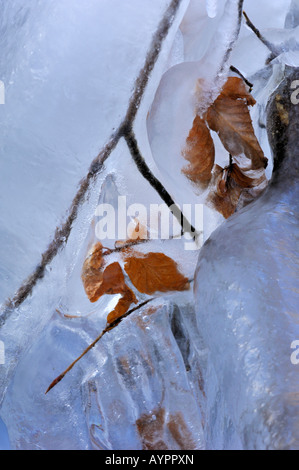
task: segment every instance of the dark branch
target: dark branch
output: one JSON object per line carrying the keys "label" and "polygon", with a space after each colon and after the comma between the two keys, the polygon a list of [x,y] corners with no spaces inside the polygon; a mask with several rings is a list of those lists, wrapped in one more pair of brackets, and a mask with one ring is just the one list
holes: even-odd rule
{"label": "dark branch", "polygon": [[254,85],[246,79],[246,78],[236,67],[232,66],[230,66],[230,70],[241,77],[247,86],[249,87],[250,91],[251,93]]}
{"label": "dark branch", "polygon": [[182,228],[182,234],[188,232],[195,238],[199,235],[194,227],[190,223],[183,214],[173,199],[162,184],[154,175],[149,168],[141,154],[135,137],[133,131],[128,131],[128,133],[124,136],[130,151],[133,159],[138,169],[142,175],[150,184],[157,192],[161,198],[166,204],[169,208],[173,215],[176,217]]}
{"label": "dark branch", "polygon": [[270,50],[273,55],[272,59],[278,56],[281,52],[279,48],[278,48],[264,37],[261,33],[254,25],[249,18],[245,11],[244,10],[243,14],[245,18],[247,26],[251,29],[260,41]]}
{"label": "dark branch", "polygon": [[239,0],[238,5],[238,18],[237,27],[232,38],[229,43],[225,54],[221,65],[218,72],[218,76],[222,74],[228,61],[230,56],[233,49],[233,47],[237,38],[238,37],[241,26],[242,18],[242,13],[244,0]]}

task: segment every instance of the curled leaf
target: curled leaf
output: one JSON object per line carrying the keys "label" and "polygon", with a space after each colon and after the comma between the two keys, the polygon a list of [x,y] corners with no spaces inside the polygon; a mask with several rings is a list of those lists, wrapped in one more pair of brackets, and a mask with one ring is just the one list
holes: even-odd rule
{"label": "curled leaf", "polygon": [[[215,164],[213,183],[214,190],[211,191],[207,201],[209,205],[211,205],[226,218],[230,217],[236,210],[238,208],[242,207],[250,202],[264,190],[267,182],[264,170],[254,171],[248,172],[241,170],[237,164],[234,163],[224,169]],[[250,172],[252,175],[248,176]]]}
{"label": "curled leaf", "polygon": [[85,261],[82,270],[81,277],[85,291],[87,296],[91,302],[95,302],[99,298],[96,294],[103,281],[103,270],[105,262],[103,256],[103,246],[99,241],[92,249]]}
{"label": "curled leaf", "polygon": [[125,257],[125,270],[137,290],[142,293],[150,295],[156,292],[181,291],[189,289],[189,281],[179,270],[176,262],[162,253],[152,253],[144,254],[135,252],[131,255]]}
{"label": "curled leaf", "polygon": [[185,159],[189,161],[189,165],[183,168],[182,171],[192,182],[203,186],[208,184],[211,178],[211,173],[214,165],[215,151],[214,143],[209,130],[204,120],[198,116],[196,116],[193,122],[193,126],[189,133],[186,143],[186,146],[183,151],[182,154]]}
{"label": "curled leaf", "polygon": [[116,320],[124,315],[129,309],[132,303],[138,304],[137,303],[138,301],[135,295],[132,290],[128,287],[127,288],[127,289],[121,298],[118,302],[115,308],[112,312],[110,312],[107,318],[107,322],[110,324],[114,322]]}
{"label": "curled leaf", "polygon": [[234,100],[243,99],[248,106],[254,106],[256,103],[256,101],[248,90],[248,88],[244,82],[244,80],[238,77],[228,77],[226,82],[222,89],[220,96],[222,98],[227,97]]}
{"label": "curled leaf", "polygon": [[230,77],[227,81],[218,97],[208,110],[206,114],[207,121],[210,128],[218,133],[220,140],[227,151],[233,156],[244,154],[252,161],[252,169],[266,168],[268,160],[264,155],[262,150],[255,135],[248,107],[254,105],[255,101],[248,91],[242,79],[234,77]]}
{"label": "curled leaf", "polygon": [[245,188],[248,189],[253,188],[259,185],[265,179],[265,175],[263,171],[259,178],[254,175],[258,172],[254,172],[253,176],[249,176],[249,172],[243,171],[240,169],[238,165],[234,163],[234,164],[231,165],[230,173],[230,177],[233,178],[237,185],[238,184],[241,188]]}
{"label": "curled leaf", "polygon": [[121,266],[116,262],[111,264],[104,269],[105,264],[103,254],[103,247],[101,243],[97,243],[85,261],[83,267],[81,276],[85,291],[90,301],[94,303],[104,294],[111,294],[111,295],[125,292],[127,288]]}
{"label": "curled leaf", "polygon": [[212,206],[226,218],[230,217],[235,211],[237,207],[238,203],[242,190],[242,188],[236,184],[233,180],[229,178],[229,173],[227,169],[224,169],[217,165],[215,165],[213,183],[215,189],[211,191],[207,200],[208,205]]}

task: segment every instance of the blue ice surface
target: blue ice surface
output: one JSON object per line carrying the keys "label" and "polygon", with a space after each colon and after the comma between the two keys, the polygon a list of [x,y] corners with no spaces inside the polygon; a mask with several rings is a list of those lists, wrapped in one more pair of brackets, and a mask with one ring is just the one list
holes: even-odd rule
{"label": "blue ice surface", "polygon": [[6,427],[4,423],[0,417],[0,450],[10,450],[10,445],[7,431]]}

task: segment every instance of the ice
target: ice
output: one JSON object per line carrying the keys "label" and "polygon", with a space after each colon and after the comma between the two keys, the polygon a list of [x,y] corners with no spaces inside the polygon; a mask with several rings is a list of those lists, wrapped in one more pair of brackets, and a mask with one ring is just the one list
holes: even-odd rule
{"label": "ice", "polygon": [[210,18],[214,18],[217,14],[218,2],[218,0],[206,0],[206,7],[208,15]]}
{"label": "ice", "polygon": [[[222,5],[216,17],[212,19],[205,16],[203,6],[194,1],[191,1],[181,26],[185,47],[185,61],[172,67],[164,73],[158,88],[148,116],[147,127],[150,147],[154,161],[166,185],[179,203],[192,202],[202,202],[205,198],[205,194],[200,194],[192,184],[186,178],[181,171],[186,162],[182,157],[182,152],[195,115],[198,110],[198,100],[196,94],[196,90],[198,79],[203,79],[201,107],[206,108],[217,95],[227,76],[230,58],[225,56],[227,49],[233,45],[237,38],[239,28],[238,17],[239,19],[238,1],[229,1]],[[169,175],[170,166],[178,169]]]}
{"label": "ice", "polygon": [[[275,127],[269,129],[275,161],[275,170],[271,185],[261,198],[232,217],[212,234],[201,251],[195,277],[195,297],[198,326],[201,330],[206,345],[210,353],[209,359],[215,370],[215,377],[209,376],[206,386],[218,386],[223,393],[226,405],[226,416],[231,418],[244,449],[299,449],[299,432],[298,371],[291,360],[291,344],[299,334],[299,318],[298,314],[299,300],[298,289],[299,267],[299,232],[298,217],[299,175],[297,137],[297,110],[290,102],[290,84],[295,77],[297,70],[285,69],[286,78],[274,94],[274,107],[269,109],[277,113],[275,103],[276,94],[284,97],[290,124],[286,131],[288,136],[286,145],[280,154],[281,147],[275,147]],[[218,446],[217,439],[211,435],[210,443],[214,448]],[[215,426],[219,426],[216,419]]]}
{"label": "ice", "polygon": [[3,421],[0,418],[0,450],[9,450],[9,441],[6,427]]}
{"label": "ice", "polygon": [[[212,235],[201,253],[197,270],[195,292],[197,308],[198,324],[211,351],[211,362],[215,368],[218,383],[228,405],[227,417],[231,417],[245,449],[261,449],[298,448],[298,374],[290,360],[292,340],[298,337],[298,263],[298,222],[296,218],[298,189],[289,190],[282,196],[282,192],[273,190],[249,208],[233,218]],[[210,443],[217,448],[217,443],[213,438]],[[215,421],[214,426],[220,425]]]}
{"label": "ice", "polygon": [[[45,391],[54,378],[78,356],[95,338],[105,326],[107,314],[111,311],[113,298],[105,296],[95,304],[90,304],[85,294],[80,277],[83,263],[88,247],[95,241],[94,218],[95,209],[99,203],[111,204],[117,210],[118,196],[126,194],[128,206],[137,200],[146,207],[154,203],[161,203],[160,198],[147,182],[146,190],[126,145],[122,138],[106,165],[105,169],[80,213],[66,247],[55,259],[42,282],[37,285],[32,296],[10,316],[1,330],[1,338],[5,339],[7,362],[1,369],[0,389],[3,400],[1,414],[7,423],[12,447],[18,449],[84,449],[121,448],[126,449],[158,446],[171,449],[187,447],[199,449],[204,447],[201,414],[201,410],[194,394],[201,394],[194,371],[187,373],[181,350],[185,358],[200,367],[192,346],[188,346],[188,338],[182,337],[181,317],[192,311],[192,291],[159,298],[152,308],[158,308],[155,322],[138,327],[143,318],[142,311],[135,318],[129,319],[79,364],[69,376],[45,397]],[[193,277],[195,259],[194,252],[185,252],[183,246],[186,241],[182,239],[148,242],[145,247],[138,247],[139,251],[158,251],[174,258],[187,277]],[[143,355],[152,363],[151,367],[144,362],[135,370],[136,357]],[[128,361],[126,384],[117,364]],[[115,169],[120,158],[127,171],[126,177]],[[173,333],[171,327],[174,308],[178,325]],[[173,363],[173,369],[166,374],[169,362]],[[119,414],[123,420],[122,428],[116,418]],[[124,392],[123,400],[118,399],[120,389]],[[179,346],[175,338],[180,333]],[[154,439],[150,434],[157,428]],[[153,424],[157,415],[157,426]],[[166,377],[160,384],[160,377]],[[16,324],[19,332],[16,336]],[[106,375],[109,370],[110,380]]]}
{"label": "ice", "polygon": [[[218,94],[232,63],[254,81],[254,95],[259,103],[252,115],[263,146],[269,155],[269,143],[262,125],[267,98],[281,80],[283,55],[273,66],[264,66],[269,53],[244,25],[240,28],[240,1],[153,1],[89,0],[83,4],[69,0],[43,2],[38,0],[2,0],[0,19],[1,43],[0,66],[7,104],[0,107],[1,167],[1,300],[7,299],[35,268],[76,193],[79,182],[100,150],[109,142],[103,166],[93,165],[87,193],[75,207],[71,230],[40,278],[13,309],[2,308],[0,338],[5,344],[6,363],[0,366],[0,412],[13,449],[226,449],[295,447],[285,432],[295,426],[296,378],[289,362],[291,340],[298,333],[296,272],[296,230],[293,200],[297,194],[292,188],[288,194],[276,189],[215,232],[202,250],[196,285],[196,311],[192,291],[158,295],[112,330],[45,396],[46,387],[105,329],[107,314],[114,308],[119,296],[104,295],[95,303],[89,303],[81,279],[81,269],[89,248],[96,242],[97,204],[111,204],[117,218],[122,214],[118,204],[125,196],[127,206],[142,204],[148,216],[151,205],[163,204],[151,177],[144,178],[133,159],[126,138],[114,134],[129,109],[137,115],[132,125],[144,171],[155,176],[179,206],[201,204],[205,198],[181,175],[181,150],[199,105],[195,92],[198,78],[204,78],[202,106],[206,106]],[[138,251],[163,253],[175,260],[181,272],[192,282],[199,252],[190,250],[191,240],[181,236],[181,228],[169,210],[170,240],[154,239],[138,246]],[[268,38],[296,47],[296,30],[281,31],[291,2],[263,2],[263,16],[259,0],[243,2],[257,26],[274,28]],[[205,206],[198,226],[200,245],[223,221],[223,217]],[[161,45],[151,42],[167,8],[174,7],[171,24]],[[293,1],[286,24],[295,29],[297,3]],[[283,303],[276,281],[282,279],[291,294]],[[218,162],[224,164],[227,156],[214,135]],[[216,278],[224,284],[224,292],[216,297],[211,289]],[[133,222],[136,217],[150,225],[148,217],[132,211],[125,220]],[[246,301],[249,294],[242,285],[248,283],[257,295],[255,303]],[[136,83],[140,71],[151,57],[147,75]],[[124,238],[117,233],[114,239],[104,242],[112,250],[116,240]],[[118,251],[109,258],[125,265]],[[281,258],[270,261],[273,251],[280,249]],[[261,286],[273,296],[267,303]],[[0,447],[7,447],[4,427]],[[241,263],[232,264],[238,248]],[[139,301],[149,300],[145,294],[138,294]],[[279,237],[281,226],[285,226],[284,238]],[[247,237],[255,246],[246,249]],[[220,316],[227,305],[229,316]],[[141,91],[140,100],[129,101]],[[277,314],[277,305],[281,306],[282,317]],[[242,292],[244,307],[238,300]],[[264,272],[260,265],[267,261]]]}
{"label": "ice", "polygon": [[85,3],[68,0],[43,2],[39,0],[1,0],[0,31],[0,78],[5,86],[6,105],[0,105],[0,129],[1,145],[0,154],[1,194],[0,198],[1,234],[0,260],[4,268],[1,274],[0,298],[1,302],[11,295],[35,267],[70,205],[80,179],[87,173],[90,164],[124,117],[136,78],[143,65],[155,30],[169,2],[157,0],[140,3],[117,0],[89,0]]}

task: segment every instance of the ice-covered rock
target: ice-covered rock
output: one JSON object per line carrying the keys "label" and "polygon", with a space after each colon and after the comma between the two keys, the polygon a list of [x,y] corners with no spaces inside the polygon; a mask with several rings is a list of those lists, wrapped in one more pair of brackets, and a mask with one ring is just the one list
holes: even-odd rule
{"label": "ice-covered rock", "polygon": [[[264,195],[254,203],[233,216],[214,232],[201,251],[196,273],[195,294],[197,320],[210,354],[209,358],[216,372],[215,377],[208,377],[207,388],[211,380],[218,385],[224,396],[227,407],[227,416],[231,418],[244,449],[299,449],[299,404],[298,397],[299,369],[291,360],[291,345],[299,336],[299,194],[298,109],[291,101],[291,84],[298,74],[298,69],[285,69],[286,77],[274,94],[268,109],[268,130],[274,155],[275,171],[271,185]],[[212,445],[217,447],[217,443],[212,437]]]}

